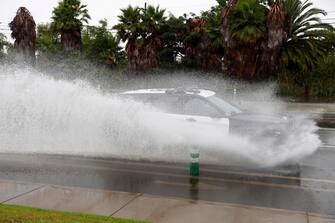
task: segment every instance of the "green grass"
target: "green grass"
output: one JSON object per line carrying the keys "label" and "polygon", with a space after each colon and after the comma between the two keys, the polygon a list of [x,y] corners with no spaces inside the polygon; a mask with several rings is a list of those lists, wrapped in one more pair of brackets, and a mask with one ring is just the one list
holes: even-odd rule
{"label": "green grass", "polygon": [[92,215],[73,213],[55,211],[51,211],[40,209],[30,208],[18,206],[10,205],[0,205],[0,222],[3,223],[138,223],[141,221],[134,221],[122,219]]}

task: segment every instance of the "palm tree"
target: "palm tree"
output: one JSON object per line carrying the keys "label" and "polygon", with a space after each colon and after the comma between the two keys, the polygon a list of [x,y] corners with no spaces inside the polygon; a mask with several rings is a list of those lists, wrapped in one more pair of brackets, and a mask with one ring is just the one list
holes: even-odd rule
{"label": "palm tree", "polygon": [[327,54],[327,46],[323,45],[323,40],[327,38],[328,31],[332,29],[332,26],[326,23],[323,23],[319,17],[321,15],[326,15],[326,11],[316,8],[312,8],[312,3],[307,0],[303,2],[299,0],[284,0],[283,4],[286,20],[285,26],[286,28],[287,38],[283,45],[282,56],[282,60],[285,65],[293,65],[297,68],[304,71],[309,69],[315,66],[319,60],[324,58]]}
{"label": "palm tree", "polygon": [[15,50],[19,55],[23,56],[23,60],[27,63],[31,64],[35,64],[36,57],[35,56],[36,35],[36,31],[35,29],[36,25],[34,20],[29,11],[24,7],[20,7],[17,12],[16,15],[11,23],[8,24],[12,32],[11,37],[15,39],[14,46]]}
{"label": "palm tree", "polygon": [[325,15],[324,11],[316,8],[312,8],[312,4],[307,0],[303,2],[299,0],[229,0],[222,12],[223,22],[221,32],[223,36],[223,45],[225,53],[225,63],[228,73],[243,78],[252,78],[257,74],[262,73],[268,76],[283,67],[293,67],[301,71],[309,70],[317,64],[320,59],[324,58],[327,54],[327,48],[329,48],[325,42],[328,36],[331,26],[322,22],[318,16]]}
{"label": "palm tree", "polygon": [[150,5],[143,8],[129,6],[125,9],[121,9],[122,13],[119,17],[119,23],[113,27],[117,30],[117,34],[122,41],[126,42],[126,49],[128,60],[128,69],[135,72],[142,71],[159,66],[159,51],[162,45],[161,38],[161,29],[166,21],[166,17],[164,16],[165,10]]}
{"label": "palm tree", "polygon": [[158,67],[160,62],[159,51],[162,45],[161,38],[161,27],[166,23],[166,17],[164,16],[165,10],[160,8],[149,5],[150,6],[142,8],[142,37],[145,41],[144,40],[143,51],[140,55],[141,55],[140,66],[144,68],[141,69],[146,70],[152,68]]}
{"label": "palm tree", "polygon": [[285,24],[287,37],[282,49],[282,64],[297,71],[296,80],[300,84],[304,86],[305,90],[305,96],[309,96],[309,84],[304,76],[307,72],[317,65],[320,60],[324,60],[328,54],[329,46],[325,43],[328,37],[329,31],[333,29],[331,25],[322,22],[319,16],[322,15],[326,15],[326,11],[312,7],[312,3],[307,0],[303,2],[299,0],[284,0],[282,3],[284,8],[285,16]]}
{"label": "palm tree", "polygon": [[266,26],[265,22],[266,8],[256,0],[230,0],[223,10],[223,28],[222,30],[224,38],[225,60],[228,65],[228,73],[236,76],[240,78],[251,79],[256,73],[257,69],[257,65],[259,58],[260,44],[264,37],[266,32]]}
{"label": "palm tree", "polygon": [[90,17],[86,8],[86,5],[81,5],[80,0],[64,0],[59,2],[58,6],[54,8],[53,13],[52,20],[52,26],[54,30],[58,32],[61,36],[61,43],[64,49],[68,51],[77,50],[81,49],[81,30],[84,23],[88,23]]}
{"label": "palm tree", "polygon": [[141,44],[140,41],[141,27],[140,29],[141,15],[141,10],[137,7],[128,6],[127,8],[121,10],[122,14],[118,17],[120,22],[112,28],[117,29],[117,34],[120,39],[124,42],[126,42],[126,47],[125,47],[127,55],[128,61],[128,70],[136,72],[139,68],[139,49]]}

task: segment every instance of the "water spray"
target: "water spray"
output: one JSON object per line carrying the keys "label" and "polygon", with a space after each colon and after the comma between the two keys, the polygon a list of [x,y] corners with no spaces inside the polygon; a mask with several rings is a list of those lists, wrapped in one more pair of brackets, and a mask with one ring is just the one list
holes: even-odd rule
{"label": "water spray", "polygon": [[[155,161],[189,163],[189,172],[190,178],[196,180],[200,173],[199,159],[200,155],[199,151],[201,147],[201,164],[236,165],[274,166],[286,162],[295,163],[303,157],[313,153],[321,143],[316,133],[316,124],[302,117],[295,124],[287,140],[281,144],[273,145],[264,138],[255,142],[244,137],[226,134],[214,125],[203,125],[196,127],[195,123],[181,122],[143,103],[130,100],[125,100],[115,94],[103,92],[86,82],[80,79],[73,81],[57,80],[50,76],[33,70],[17,69],[0,66],[0,153],[55,154],[127,159],[145,159]],[[253,89],[246,93],[235,87],[237,99],[249,101],[253,98],[263,98],[271,93],[262,89],[255,97]],[[274,103],[269,102],[261,105],[254,103],[248,103],[254,108],[269,112],[273,111]],[[181,79],[179,74],[174,80],[174,86],[182,80],[188,84],[189,79]]]}

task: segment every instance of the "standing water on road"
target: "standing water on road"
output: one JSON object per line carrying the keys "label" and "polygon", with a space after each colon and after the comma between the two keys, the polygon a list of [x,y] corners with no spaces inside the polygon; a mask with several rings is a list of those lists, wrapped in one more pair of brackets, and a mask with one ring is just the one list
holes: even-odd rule
{"label": "standing water on road", "polygon": [[[54,154],[133,159],[147,159],[155,161],[169,161],[175,162],[188,160],[190,147],[197,146],[201,149],[201,162],[221,164],[233,163],[242,164],[252,164],[262,166],[271,166],[287,162],[297,162],[303,157],[311,154],[318,148],[320,141],[315,133],[317,129],[313,121],[302,118],[298,119],[287,140],[280,144],[270,144],[266,139],[255,142],[247,138],[239,136],[233,136],[217,131],[203,131],[186,126],[174,124],[164,119],[160,112],[154,108],[132,100],[122,100],[114,94],[104,93],[83,80],[68,81],[64,80],[56,80],[39,72],[28,70],[17,70],[9,72],[1,72],[0,77],[0,153]],[[266,105],[271,108],[271,104]]]}

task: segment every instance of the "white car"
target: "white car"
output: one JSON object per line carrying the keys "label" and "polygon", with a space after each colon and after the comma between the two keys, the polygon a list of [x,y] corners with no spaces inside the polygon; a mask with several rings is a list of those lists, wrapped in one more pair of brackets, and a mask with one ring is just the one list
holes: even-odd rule
{"label": "white car", "polygon": [[193,89],[185,90],[168,88],[170,89],[142,89],[122,92],[120,95],[128,97],[134,100],[149,104],[163,111],[171,120],[175,120],[179,122],[185,122],[194,123],[199,128],[215,128],[219,131],[242,135],[247,135],[253,137],[274,137],[279,140],[285,139],[285,132],[291,123],[289,119],[285,116],[260,114],[248,112],[244,111],[216,96],[216,92],[202,89]]}
{"label": "white car", "polygon": [[[125,97],[148,104],[157,108],[164,113],[164,117],[170,122],[187,126],[192,128],[184,128],[188,131],[193,131],[203,133],[207,131],[212,133],[216,131],[216,136],[220,137],[221,133],[225,132],[229,134],[248,137],[257,142],[262,142],[268,140],[276,145],[283,144],[290,133],[290,131],[294,126],[294,119],[281,115],[254,113],[242,110],[235,106],[216,96],[216,92],[202,89],[193,89],[185,90],[168,88],[170,89],[145,89],[126,91],[120,94],[121,97]],[[276,169],[261,169],[260,171],[266,171],[275,172],[281,175],[288,175],[299,176],[300,172],[300,165],[296,163],[292,163],[284,166],[277,166]],[[235,168],[231,166],[226,168]],[[254,170],[259,172],[259,169]]]}

